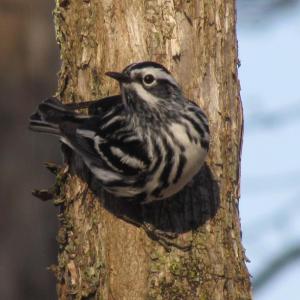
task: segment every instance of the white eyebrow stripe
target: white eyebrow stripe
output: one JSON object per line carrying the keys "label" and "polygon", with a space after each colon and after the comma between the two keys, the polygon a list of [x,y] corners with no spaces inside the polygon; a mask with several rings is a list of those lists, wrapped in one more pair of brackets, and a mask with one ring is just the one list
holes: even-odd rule
{"label": "white eyebrow stripe", "polygon": [[174,78],[172,76],[162,69],[158,68],[150,67],[145,67],[145,68],[132,71],[133,76],[134,78],[134,75],[140,74],[143,76],[148,75],[146,74],[151,74],[157,79],[161,79],[169,81],[172,84],[176,86],[178,86],[178,84]]}

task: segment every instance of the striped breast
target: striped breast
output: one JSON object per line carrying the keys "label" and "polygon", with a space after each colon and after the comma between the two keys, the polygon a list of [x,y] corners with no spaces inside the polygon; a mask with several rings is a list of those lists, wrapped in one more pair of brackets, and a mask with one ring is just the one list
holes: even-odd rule
{"label": "striped breast", "polygon": [[153,175],[152,180],[148,182],[147,186],[148,192],[148,201],[158,200],[169,197],[181,190],[193,177],[200,169],[203,163],[208,150],[209,138],[209,134],[207,122],[205,115],[197,107],[196,112],[198,111],[203,115],[199,115],[193,111],[187,111],[180,119],[161,130],[161,134],[153,139],[157,154],[161,157],[159,166],[157,166]]}

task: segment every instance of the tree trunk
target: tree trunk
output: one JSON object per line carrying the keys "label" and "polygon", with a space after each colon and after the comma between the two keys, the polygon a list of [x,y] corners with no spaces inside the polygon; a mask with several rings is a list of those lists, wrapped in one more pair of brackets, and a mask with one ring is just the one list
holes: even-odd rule
{"label": "tree trunk", "polygon": [[197,0],[190,1],[168,0],[96,0],[56,0],[56,8],[54,12],[57,38],[60,47],[62,64],[59,79],[58,96],[65,102],[77,102],[94,99],[118,93],[118,85],[103,75],[107,71],[119,71],[132,62],[151,60],[159,62],[167,67],[182,86],[185,94],[200,105],[208,115],[212,138],[207,163],[189,186],[172,199],[147,206],[145,218],[158,229],[179,233],[178,243],[191,241],[192,247],[187,253],[173,247],[169,253],[156,241],[152,239],[140,228],[122,220],[119,216],[127,216],[141,222],[141,205],[123,203],[107,196],[98,197],[99,193],[77,156],[71,155],[69,173],[59,173],[56,184],[61,188],[56,202],[60,205],[60,229],[58,235],[59,248],[58,265],[53,268],[57,277],[57,287],[59,299],[227,299],[251,299],[250,279],[245,263],[245,257],[242,245],[238,208],[241,146],[243,123],[237,72],[236,10],[234,0],[223,1]]}

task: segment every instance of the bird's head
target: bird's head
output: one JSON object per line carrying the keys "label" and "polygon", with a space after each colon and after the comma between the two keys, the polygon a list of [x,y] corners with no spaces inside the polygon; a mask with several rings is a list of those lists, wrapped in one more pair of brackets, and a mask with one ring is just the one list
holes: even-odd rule
{"label": "bird's head", "polygon": [[106,75],[111,77],[120,83],[122,95],[125,105],[134,108],[150,108],[159,109],[162,107],[167,107],[176,102],[180,102],[181,98],[181,89],[174,78],[166,68],[160,64],[153,62],[147,61],[145,62],[135,63],[128,66],[120,73],[116,72],[107,72]]}

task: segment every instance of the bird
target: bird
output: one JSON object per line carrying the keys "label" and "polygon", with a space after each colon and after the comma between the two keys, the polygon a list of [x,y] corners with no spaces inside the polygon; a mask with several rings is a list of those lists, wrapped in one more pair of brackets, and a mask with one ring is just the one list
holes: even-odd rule
{"label": "bird", "polygon": [[[36,111],[30,118],[29,128],[34,131],[58,136],[61,142],[66,145],[79,155],[87,167],[100,183],[104,190],[121,199],[136,199],[145,204],[168,199],[183,189],[199,171],[203,165],[209,149],[210,134],[208,118],[202,109],[192,101],[185,97],[180,86],[170,72],[162,65],[156,62],[145,61],[131,64],[121,72],[110,72],[104,73],[118,82],[120,87],[120,94],[92,101],[70,104],[64,104],[56,98],[52,97],[39,104]],[[87,115],[77,110],[85,107],[89,108]]]}

